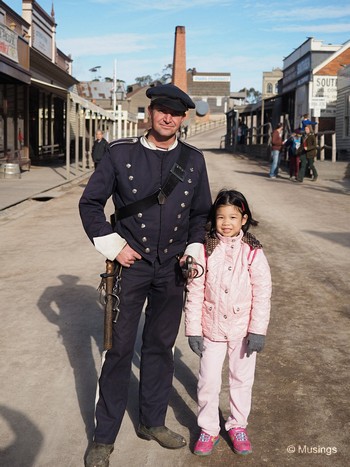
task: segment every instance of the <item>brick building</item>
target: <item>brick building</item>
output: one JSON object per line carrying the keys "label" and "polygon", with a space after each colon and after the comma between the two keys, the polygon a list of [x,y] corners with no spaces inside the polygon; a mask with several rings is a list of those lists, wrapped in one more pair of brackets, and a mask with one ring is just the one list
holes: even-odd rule
{"label": "brick building", "polygon": [[212,115],[219,114],[221,118],[223,113],[227,112],[230,106],[230,92],[231,74],[223,72],[198,72],[195,68],[187,70],[187,83],[188,93],[196,104],[197,107],[207,108],[208,113]]}

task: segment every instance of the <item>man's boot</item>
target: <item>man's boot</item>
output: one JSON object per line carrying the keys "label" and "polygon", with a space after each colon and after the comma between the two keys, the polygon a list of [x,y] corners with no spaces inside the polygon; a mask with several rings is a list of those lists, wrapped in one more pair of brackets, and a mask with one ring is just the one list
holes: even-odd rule
{"label": "man's boot", "polygon": [[140,438],[148,440],[154,440],[158,442],[161,446],[170,449],[177,449],[186,446],[186,440],[180,435],[170,430],[166,426],[154,427],[146,427],[140,424],[137,430],[137,434]]}
{"label": "man's boot", "polygon": [[113,452],[114,446],[113,444],[105,444],[93,442],[87,453],[85,464],[86,467],[109,467],[109,458],[111,453]]}

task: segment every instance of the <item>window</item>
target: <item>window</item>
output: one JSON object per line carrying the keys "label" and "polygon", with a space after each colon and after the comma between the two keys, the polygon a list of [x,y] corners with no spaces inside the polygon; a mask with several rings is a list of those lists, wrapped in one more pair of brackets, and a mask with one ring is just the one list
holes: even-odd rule
{"label": "window", "polygon": [[273,92],[273,87],[272,83],[267,83],[267,92],[268,94],[272,94]]}
{"label": "window", "polygon": [[137,114],[139,120],[144,120],[145,118],[145,107],[138,107]]}

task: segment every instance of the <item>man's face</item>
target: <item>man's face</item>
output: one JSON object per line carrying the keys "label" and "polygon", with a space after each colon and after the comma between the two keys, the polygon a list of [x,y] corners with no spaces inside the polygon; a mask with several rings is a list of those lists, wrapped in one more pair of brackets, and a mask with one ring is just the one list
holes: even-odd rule
{"label": "man's face", "polygon": [[182,123],[185,118],[185,114],[168,108],[161,105],[154,105],[152,108],[151,105],[148,109],[150,118],[152,123],[152,132],[154,136],[158,139],[165,140],[173,138],[179,129]]}
{"label": "man's face", "polygon": [[96,134],[96,138],[97,140],[101,140],[103,137],[103,133],[101,131],[97,131]]}

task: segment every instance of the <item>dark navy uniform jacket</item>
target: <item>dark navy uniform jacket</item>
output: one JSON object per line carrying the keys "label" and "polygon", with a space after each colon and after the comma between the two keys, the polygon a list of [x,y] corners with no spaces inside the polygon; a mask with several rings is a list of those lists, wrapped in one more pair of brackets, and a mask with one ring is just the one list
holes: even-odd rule
{"label": "dark navy uniform jacket", "polygon": [[[90,178],[79,203],[80,213],[85,231],[98,250],[112,261],[122,248],[127,243],[144,258],[153,263],[157,257],[162,262],[184,252],[188,244],[203,243],[207,218],[211,203],[211,197],[204,157],[199,150],[181,141],[172,149],[165,151],[149,148],[142,144],[142,138],[130,138],[112,142],[97,169]],[[157,191],[164,183],[174,163],[178,160],[182,143],[191,148],[188,162],[186,166],[184,181],[178,183],[163,205],[156,204],[132,216],[117,221],[114,231],[110,223],[106,219],[104,208],[111,194],[116,209],[142,199]],[[120,243],[118,248],[105,248],[104,245]]]}

